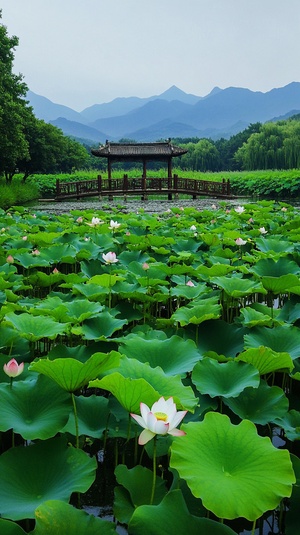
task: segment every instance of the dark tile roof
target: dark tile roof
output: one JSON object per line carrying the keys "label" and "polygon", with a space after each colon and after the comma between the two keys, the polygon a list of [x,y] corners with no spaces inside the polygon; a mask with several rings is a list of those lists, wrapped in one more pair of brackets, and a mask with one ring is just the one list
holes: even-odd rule
{"label": "dark tile roof", "polygon": [[105,145],[100,146],[99,149],[92,149],[91,152],[94,156],[118,159],[137,159],[147,157],[155,159],[179,156],[184,154],[188,151],[178,146],[172,145],[171,141],[150,143],[115,143],[107,141]]}

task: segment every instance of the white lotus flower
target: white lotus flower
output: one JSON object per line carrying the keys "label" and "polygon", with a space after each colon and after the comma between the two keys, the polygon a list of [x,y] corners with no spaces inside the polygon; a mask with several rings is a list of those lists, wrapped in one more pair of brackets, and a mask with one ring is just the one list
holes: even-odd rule
{"label": "white lotus flower", "polygon": [[267,232],[265,228],[266,227],[261,227],[260,229],[259,227],[259,232],[262,234],[266,234]]}
{"label": "white lotus flower", "polygon": [[248,242],[246,241],[239,237],[239,239],[238,237],[235,241],[237,245],[241,246],[246,244]]}
{"label": "white lotus flower", "polygon": [[246,209],[242,206],[239,206],[235,208],[235,212],[239,214],[243,213],[245,210]]}
{"label": "white lotus flower", "polygon": [[172,397],[166,400],[162,397],[152,405],[151,410],[145,403],[140,403],[141,416],[131,413],[131,415],[144,429],[139,437],[138,444],[143,445],[150,441],[156,434],[163,435],[169,434],[175,436],[182,436],[186,434],[184,431],[179,430],[176,426],[181,422],[187,411],[178,411]]}
{"label": "white lotus flower", "polygon": [[191,231],[196,231],[196,226],[194,225],[193,224],[190,228]]}
{"label": "white lotus flower", "polygon": [[104,223],[105,222],[100,219],[101,218],[96,217],[92,217],[91,223],[87,223],[89,226],[94,227],[100,225]]}
{"label": "white lotus flower", "polygon": [[109,228],[110,230],[114,230],[119,228],[121,224],[116,221],[112,220],[110,220],[110,224]]}
{"label": "white lotus flower", "polygon": [[103,252],[102,257],[106,264],[110,264],[117,263],[119,261],[116,256],[116,253],[112,252],[109,252],[105,254]]}

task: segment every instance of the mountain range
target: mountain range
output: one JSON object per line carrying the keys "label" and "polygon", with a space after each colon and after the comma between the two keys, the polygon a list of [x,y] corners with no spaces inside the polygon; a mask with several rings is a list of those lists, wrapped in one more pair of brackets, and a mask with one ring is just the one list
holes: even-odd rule
{"label": "mountain range", "polygon": [[272,121],[276,118],[287,117],[300,112],[300,82],[293,82],[283,87],[273,89],[265,93],[244,88],[230,87],[223,89],[216,87],[207,95],[202,97],[186,93],[174,85],[161,94],[146,98],[132,97],[120,97],[106,103],[92,105],[79,112],[69,107],[54,103],[50,100],[31,91],[27,92],[27,99],[33,108],[36,117],[57,126],[67,135],[88,143],[103,143],[107,140],[118,141],[125,138],[139,142],[146,142],[169,138],[187,138],[192,137],[218,139],[222,137],[227,138],[247,128],[251,123]]}

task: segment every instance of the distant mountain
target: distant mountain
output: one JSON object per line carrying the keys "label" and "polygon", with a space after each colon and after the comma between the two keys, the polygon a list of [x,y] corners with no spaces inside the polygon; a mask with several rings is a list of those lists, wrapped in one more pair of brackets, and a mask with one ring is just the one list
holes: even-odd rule
{"label": "distant mountain", "polygon": [[48,121],[53,125],[61,129],[64,133],[66,135],[78,138],[86,139],[95,142],[99,143],[103,143],[107,140],[107,135],[98,130],[94,128],[75,121],[71,121],[63,117],[59,117],[59,118],[53,121]]}
{"label": "distant mountain", "polygon": [[223,89],[216,87],[207,95],[202,97],[186,93],[174,85],[160,95],[144,98],[132,97],[115,99],[110,102],[89,107],[79,113],[66,106],[53,103],[48,99],[29,91],[27,97],[34,110],[36,116],[61,128],[65,134],[78,138],[92,140],[96,143],[101,143],[108,139],[112,141],[117,141],[121,138],[126,138],[138,141],[154,141],[171,137],[209,137],[213,139],[226,138],[243,130],[252,123],[272,121],[276,117],[282,118],[291,116],[300,110],[300,82],[293,82],[283,87],[274,89],[265,93],[252,91],[246,88],[230,87]]}

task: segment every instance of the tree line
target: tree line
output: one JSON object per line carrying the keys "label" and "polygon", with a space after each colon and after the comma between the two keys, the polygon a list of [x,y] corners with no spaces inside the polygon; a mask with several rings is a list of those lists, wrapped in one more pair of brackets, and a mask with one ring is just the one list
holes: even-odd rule
{"label": "tree line", "polygon": [[[27,88],[22,75],[13,74],[14,51],[18,44],[17,36],[9,37],[5,25],[0,24],[0,175],[4,175],[8,184],[16,173],[22,173],[24,181],[31,174],[46,174],[68,173],[81,169],[93,169],[104,170],[107,163],[91,156],[89,142],[80,142],[64,135],[60,129],[35,117],[33,110],[26,99]],[[192,170],[204,172],[274,169],[288,169],[300,167],[300,113],[286,120],[271,122],[263,124],[258,122],[249,126],[241,132],[227,139],[223,138],[216,140],[204,138],[175,138],[173,142],[187,149],[187,153],[179,158],[174,158],[174,166],[183,170]],[[158,163],[149,163],[149,168],[157,168]],[[125,168],[136,167],[136,163],[132,164],[128,163]],[[0,9],[0,22],[3,15]]]}

